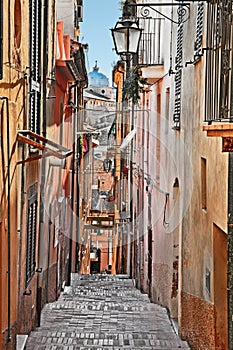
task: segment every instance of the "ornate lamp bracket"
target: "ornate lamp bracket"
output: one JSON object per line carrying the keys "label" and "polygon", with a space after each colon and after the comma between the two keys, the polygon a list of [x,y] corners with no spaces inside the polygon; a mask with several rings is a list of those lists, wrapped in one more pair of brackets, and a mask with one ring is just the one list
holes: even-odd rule
{"label": "ornate lamp bracket", "polygon": [[[150,4],[140,3],[135,4],[133,3],[128,3],[128,6],[131,6],[140,8],[139,10],[140,16],[139,14],[138,18],[151,18],[151,11],[155,12],[164,18],[178,25],[180,23],[179,22],[171,18],[156,8],[161,7],[177,7],[177,12],[178,16],[182,15],[183,19],[183,23],[187,21],[189,19],[190,11],[190,3],[199,2],[195,0],[191,0],[189,1],[182,1],[173,3],[148,3]],[[211,0],[204,0],[204,2],[208,2]]]}

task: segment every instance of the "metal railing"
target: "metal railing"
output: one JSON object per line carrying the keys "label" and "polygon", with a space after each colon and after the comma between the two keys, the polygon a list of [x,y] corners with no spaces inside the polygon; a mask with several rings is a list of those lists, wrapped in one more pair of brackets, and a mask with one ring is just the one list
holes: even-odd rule
{"label": "metal railing", "polygon": [[214,3],[208,4],[207,16],[206,65],[205,97],[205,119],[209,124],[213,121],[233,121],[233,117],[231,100],[232,90],[232,77],[231,79],[232,71],[232,22],[231,18],[232,6],[232,1],[220,1],[218,0]]}
{"label": "metal railing", "polygon": [[138,62],[141,65],[146,65],[144,66],[153,65],[162,65],[163,63],[161,39],[163,23],[164,23],[164,18],[139,18],[139,27],[143,29],[141,40],[139,47]]}

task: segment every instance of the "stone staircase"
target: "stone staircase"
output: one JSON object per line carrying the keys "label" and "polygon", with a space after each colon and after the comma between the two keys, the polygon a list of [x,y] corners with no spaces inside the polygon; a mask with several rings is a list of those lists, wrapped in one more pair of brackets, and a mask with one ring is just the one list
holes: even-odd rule
{"label": "stone staircase", "polygon": [[165,309],[158,305],[151,303],[147,295],[142,293],[133,286],[133,282],[125,276],[101,275],[84,275],[72,274],[72,287],[67,287],[57,302],[46,304],[42,312],[41,327],[32,332],[27,340],[26,350],[37,349],[67,349],[72,350],[81,349],[107,349],[111,350],[130,349],[189,349],[188,344],[180,339],[174,330]]}

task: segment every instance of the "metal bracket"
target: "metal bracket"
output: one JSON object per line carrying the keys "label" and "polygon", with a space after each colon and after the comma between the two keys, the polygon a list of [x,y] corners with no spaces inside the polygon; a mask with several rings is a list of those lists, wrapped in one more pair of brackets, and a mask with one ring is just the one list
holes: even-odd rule
{"label": "metal bracket", "polygon": [[[148,3],[150,4],[140,3],[135,4],[131,3],[128,3],[127,6],[140,7],[141,7],[140,13],[142,17],[140,18],[149,18],[150,12],[151,10],[157,13],[166,19],[167,19],[173,23],[178,24],[176,25],[180,24],[179,22],[174,20],[155,8],[153,7],[178,7],[177,11],[179,15],[181,10],[182,12],[183,17],[185,17],[182,22],[182,23],[186,22],[189,18],[190,8],[190,3],[200,2],[197,0],[191,0],[183,2],[182,2],[182,1],[174,3],[169,2],[165,3]],[[209,0],[203,0],[208,3],[211,1]]]}

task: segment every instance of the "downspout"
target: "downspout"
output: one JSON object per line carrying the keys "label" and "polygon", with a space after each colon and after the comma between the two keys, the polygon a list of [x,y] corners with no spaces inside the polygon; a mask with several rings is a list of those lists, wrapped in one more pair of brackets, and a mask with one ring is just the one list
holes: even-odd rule
{"label": "downspout", "polygon": [[8,298],[7,302],[8,318],[7,324],[8,322],[7,330],[8,328],[7,335],[8,343],[11,339],[11,334],[10,330],[11,326],[11,229],[10,220],[11,222],[10,203],[11,199],[10,194],[10,185],[11,181],[10,176],[11,176],[10,169],[10,138],[9,117],[9,102],[8,97],[4,96],[0,96],[0,99],[5,101],[6,103],[7,125],[7,165],[8,169],[7,186],[8,195],[7,204],[7,220],[8,242],[7,248],[8,254],[8,261],[7,282]]}
{"label": "downspout", "polygon": [[227,280],[228,302],[228,349],[233,350],[233,315],[232,311],[233,301],[233,153],[229,151],[228,166],[228,233],[227,237],[228,253]]}
{"label": "downspout", "polygon": [[68,277],[68,285],[72,284],[71,283],[72,262],[72,249],[73,245],[72,242],[73,234],[72,236],[73,231],[74,219],[73,220],[74,214],[73,216],[74,206],[74,182],[75,162],[75,153],[76,147],[75,143],[76,137],[76,123],[77,111],[76,102],[77,104],[76,88],[79,82],[80,81],[77,81],[69,87],[69,100],[68,104],[70,105],[71,95],[71,90],[74,89],[74,108],[73,106],[74,114],[73,137],[73,150],[72,148],[73,154],[72,168],[71,189],[71,216],[70,235],[70,239],[69,256]]}

